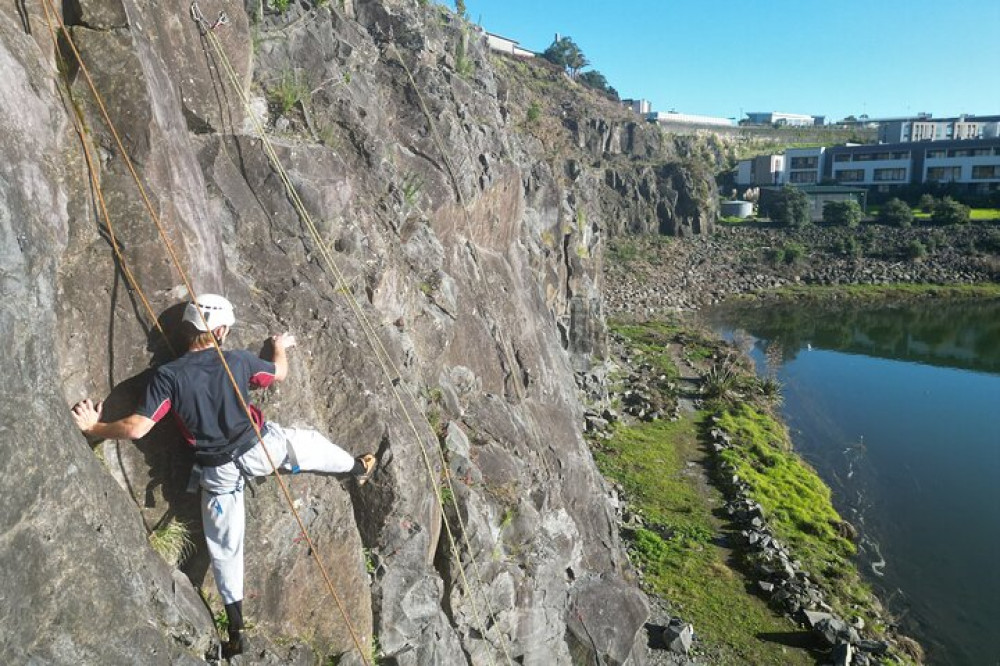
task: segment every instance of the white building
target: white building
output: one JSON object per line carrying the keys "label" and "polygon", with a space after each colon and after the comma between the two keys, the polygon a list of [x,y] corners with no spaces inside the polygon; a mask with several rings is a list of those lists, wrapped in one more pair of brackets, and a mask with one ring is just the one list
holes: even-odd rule
{"label": "white building", "polygon": [[788,149],[785,153],[783,176],[783,182],[795,185],[815,185],[821,183],[824,163],[824,154],[826,149],[822,147],[814,148]]}
{"label": "white building", "polygon": [[522,48],[517,41],[489,32],[485,32],[488,47],[492,50],[495,51],[521,57],[535,57],[534,52]]}
{"label": "white building", "polygon": [[740,161],[737,167],[736,184],[741,187],[754,186],[763,186],[780,185],[784,183],[784,165],[785,159],[784,155],[763,155]]}
{"label": "white building", "polygon": [[680,124],[721,126],[732,127],[734,123],[732,119],[691,114],[672,112],[652,112],[647,115],[647,119],[651,122],[656,122],[660,124]]}
{"label": "white building", "polygon": [[823,117],[810,115],[776,112],[750,112],[746,113],[747,119],[747,124],[754,125],[804,126],[811,126],[823,123]]}
{"label": "white building", "polygon": [[932,183],[953,183],[962,184],[973,191],[981,193],[989,192],[1000,188],[1000,145],[993,141],[978,143],[975,147],[965,146],[923,148],[923,156],[921,177],[923,182]]}
{"label": "white building", "polygon": [[831,149],[828,153],[830,177],[839,184],[848,185],[885,186],[880,189],[885,189],[889,186],[903,185],[911,182],[913,175],[913,157],[911,149],[898,149],[890,150],[888,146],[855,146],[843,150]]}
{"label": "white building", "polygon": [[634,112],[643,116],[650,114],[652,110],[651,104],[648,100],[642,99],[624,99],[621,103],[627,108],[631,109]]}
{"label": "white building", "polygon": [[878,122],[878,138],[880,143],[897,143],[927,141],[963,140],[997,138],[1000,134],[1000,116],[962,116],[953,118],[933,119],[928,116],[913,118],[889,119]]}

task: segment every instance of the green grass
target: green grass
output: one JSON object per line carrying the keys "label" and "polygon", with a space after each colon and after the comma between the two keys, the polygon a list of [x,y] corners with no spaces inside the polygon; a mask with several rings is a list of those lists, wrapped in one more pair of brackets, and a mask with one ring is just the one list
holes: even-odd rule
{"label": "green grass", "polygon": [[675,324],[664,322],[654,322],[639,324],[612,321],[608,323],[610,330],[629,339],[633,350],[638,350],[642,352],[642,360],[649,363],[665,376],[667,381],[676,380],[680,374],[665,348],[675,337],[680,330]]}
{"label": "green grass", "polygon": [[747,404],[739,404],[722,411],[718,425],[732,435],[735,446],[722,452],[720,457],[734,466],[738,475],[751,486],[750,496],[762,506],[766,518],[780,540],[788,545],[805,570],[827,591],[835,609],[846,618],[858,612],[852,606],[871,607],[871,593],[861,580],[851,558],[857,553],[854,544],[837,533],[836,526],[842,520],[833,507],[830,489],[822,482],[817,473],[794,453],[784,426],[772,417]]}
{"label": "green grass", "polygon": [[190,538],[190,531],[185,522],[172,518],[150,533],[148,537],[151,547],[169,564],[175,567],[180,565],[194,550],[194,546]]}
{"label": "green grass", "polygon": [[775,296],[800,300],[823,300],[849,298],[864,301],[873,301],[904,298],[944,297],[949,298],[1000,298],[1000,283],[940,285],[909,283],[887,285],[867,285],[863,284],[826,286],[818,285],[793,285],[774,290],[767,293]]}
{"label": "green grass", "polygon": [[970,217],[972,221],[1000,221],[1000,209],[982,208],[971,208]]}
{"label": "green grass", "polygon": [[690,416],[675,422],[658,421],[633,427],[618,427],[613,438],[595,450],[595,458],[603,474],[621,483],[631,507],[645,515],[646,527],[635,531],[631,546],[633,559],[642,568],[649,591],[668,600],[673,613],[693,623],[700,641],[699,647],[712,657],[711,663],[738,664],[814,664],[808,654],[757,638],[761,634],[794,632],[798,629],[792,622],[773,613],[762,599],[747,592],[745,579],[726,563],[731,554],[710,540],[721,528],[711,509],[721,501],[715,492],[701,485],[687,463],[702,458],[698,439],[699,421]]}

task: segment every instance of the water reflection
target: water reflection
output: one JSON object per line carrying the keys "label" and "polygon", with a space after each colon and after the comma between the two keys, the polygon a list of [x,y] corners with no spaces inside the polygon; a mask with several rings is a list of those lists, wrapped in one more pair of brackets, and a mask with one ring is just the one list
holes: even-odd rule
{"label": "water reflection", "polygon": [[1000,663],[996,627],[1000,622],[1000,572],[995,561],[1000,549],[1000,438],[994,416],[1000,403],[1000,301],[921,301],[865,307],[841,303],[820,307],[798,303],[722,309],[709,314],[717,330],[747,347],[762,374],[775,374],[784,387],[782,411],[796,447],[833,489],[836,508],[860,530],[859,565],[894,610],[902,616],[903,627],[929,648],[931,664],[965,666]]}
{"label": "water reflection", "polygon": [[866,306],[834,303],[820,307],[791,303],[774,304],[766,307],[736,306],[722,308],[711,314],[714,322],[739,322],[739,326],[755,337],[777,347],[783,361],[792,361],[801,350],[812,348],[834,350],[883,358],[1000,373],[1000,301],[944,301],[922,300],[893,305]]}

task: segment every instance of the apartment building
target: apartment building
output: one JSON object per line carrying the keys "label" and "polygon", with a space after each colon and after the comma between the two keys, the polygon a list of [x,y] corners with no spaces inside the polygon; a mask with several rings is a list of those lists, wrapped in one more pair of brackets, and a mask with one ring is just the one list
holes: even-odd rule
{"label": "apartment building", "polygon": [[909,142],[892,144],[834,147],[826,150],[823,179],[845,185],[861,185],[885,192],[902,185],[951,183],[972,193],[986,193],[1000,189],[1000,138],[984,139],[962,139],[916,144]]}
{"label": "apartment building", "polygon": [[817,185],[822,181],[825,147],[817,148],[788,149],[785,153],[783,182],[795,185]]}
{"label": "apartment building", "polygon": [[950,184],[969,193],[983,194],[1000,190],[1000,138],[983,139],[957,139],[918,143],[910,141],[890,144],[852,145],[823,148],[788,149],[776,174],[777,159],[782,156],[761,156],[740,162],[737,169],[737,186],[767,186],[785,184],[800,186],[831,184],[846,187],[860,187],[881,192],[889,192],[899,187],[913,185]]}
{"label": "apartment building", "polygon": [[784,183],[784,155],[761,155],[747,160],[743,160],[738,163],[736,179],[736,184],[741,187],[756,186],[780,185]]}
{"label": "apartment building", "polygon": [[878,139],[880,143],[891,143],[983,139],[1000,137],[1000,116],[979,116],[965,115],[952,118],[933,119],[926,115],[912,118],[889,119],[878,121]]}

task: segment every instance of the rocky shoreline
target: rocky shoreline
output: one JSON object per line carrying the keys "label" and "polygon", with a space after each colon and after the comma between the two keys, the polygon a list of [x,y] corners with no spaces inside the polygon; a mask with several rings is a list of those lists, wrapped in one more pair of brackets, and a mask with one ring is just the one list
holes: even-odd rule
{"label": "rocky shoreline", "polygon": [[[605,268],[605,307],[608,316],[648,320],[672,313],[691,311],[718,304],[730,297],[798,285],[889,285],[894,284],[985,285],[1000,279],[996,228],[978,226],[899,229],[873,226],[856,229],[817,227],[789,230],[756,226],[724,227],[711,236],[666,239],[652,238],[611,241]],[[759,504],[752,499],[752,490],[718,454],[733,445],[731,434],[714,424],[708,431],[708,446],[714,451],[716,484],[726,498],[725,511],[736,528],[749,584],[775,608],[812,632],[829,662],[843,665],[880,663],[888,657],[921,664],[922,650],[912,639],[897,633],[871,634],[860,616],[841,617],[831,606],[823,589],[814,582],[786,545],[776,538]],[[610,438],[610,423],[623,419],[630,422],[680,418],[678,401],[665,398],[677,389],[650,364],[631,364],[621,340],[615,335],[616,358],[627,378],[620,395],[614,395],[621,410],[589,411],[586,426],[593,436]],[[697,628],[667,613],[657,618],[665,652],[651,658],[653,663],[678,664],[700,663],[691,653],[692,635]],[[792,261],[774,261],[775,251],[795,244],[804,250]],[[624,498],[614,492],[619,523],[623,527],[631,514]],[[930,251],[917,260],[905,257],[906,248],[915,242]],[[893,626],[876,598],[870,614]],[[861,250],[844,251],[852,245]]]}
{"label": "rocky shoreline", "polygon": [[[996,255],[999,232],[994,228],[981,226],[892,228],[873,224],[855,229],[813,226],[802,229],[787,229],[758,226],[719,227],[714,235],[697,237],[612,240],[605,268],[605,304],[608,315],[650,316],[665,312],[695,310],[720,303],[728,297],[796,285],[877,285],[912,283],[944,285],[986,283],[1000,278],[1000,258]],[[908,259],[906,252],[916,242],[928,252],[923,258]],[[789,246],[802,254],[789,261]]]}

